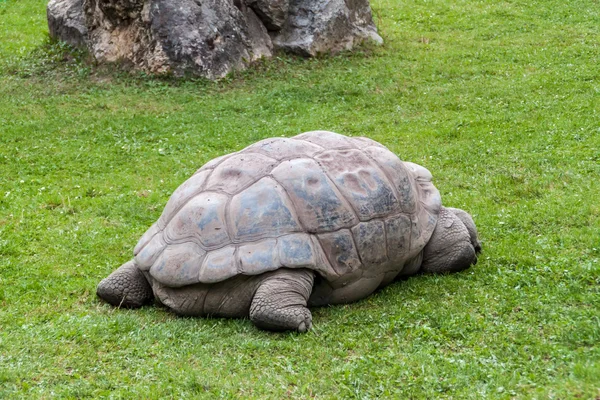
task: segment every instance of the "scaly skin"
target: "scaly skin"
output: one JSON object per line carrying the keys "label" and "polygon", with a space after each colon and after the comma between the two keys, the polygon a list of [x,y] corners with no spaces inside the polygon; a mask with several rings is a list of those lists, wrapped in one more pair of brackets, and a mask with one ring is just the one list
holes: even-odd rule
{"label": "scaly skin", "polygon": [[289,330],[296,330],[304,333],[312,327],[312,314],[306,306],[311,293],[315,275],[312,271],[303,269],[299,270],[280,269],[263,281],[254,295],[249,314],[251,321],[259,328],[278,331]]}
{"label": "scaly skin", "polygon": [[455,208],[447,207],[446,209],[450,211],[456,215],[466,227],[469,233],[471,242],[477,254],[481,253],[481,243],[478,238],[477,230],[474,222],[470,214],[469,214],[463,210]]}
{"label": "scaly skin", "polygon": [[155,298],[149,283],[140,270],[136,266],[133,261],[129,261],[121,266],[98,284],[97,291],[97,295],[109,303],[114,306],[126,308],[138,308],[151,302]]}
{"label": "scaly skin", "polygon": [[477,262],[477,255],[481,249],[474,223],[469,215],[462,210],[442,207],[440,213],[436,227],[428,243],[425,247],[423,253],[423,259],[421,267],[421,271],[427,273],[438,273],[457,272],[465,269]]}

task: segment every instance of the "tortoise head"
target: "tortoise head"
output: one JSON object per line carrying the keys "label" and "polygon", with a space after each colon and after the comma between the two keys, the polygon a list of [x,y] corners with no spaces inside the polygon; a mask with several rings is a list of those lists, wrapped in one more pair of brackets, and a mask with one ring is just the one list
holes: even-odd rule
{"label": "tortoise head", "polygon": [[423,250],[423,260],[421,266],[422,271],[428,273],[432,273],[455,272],[463,270],[477,263],[477,255],[481,250],[481,244],[478,239],[476,227],[471,216],[466,212],[459,209],[442,207],[439,216],[438,222],[430,240]]}

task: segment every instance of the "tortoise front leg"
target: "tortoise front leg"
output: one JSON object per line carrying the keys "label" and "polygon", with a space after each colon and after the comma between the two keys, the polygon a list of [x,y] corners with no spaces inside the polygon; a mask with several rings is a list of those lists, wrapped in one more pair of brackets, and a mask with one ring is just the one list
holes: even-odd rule
{"label": "tortoise front leg", "polygon": [[129,261],[121,266],[98,284],[97,289],[97,295],[110,304],[117,307],[132,308],[138,308],[151,302],[154,298],[151,287],[145,276],[138,268],[133,261]]}
{"label": "tortoise front leg", "polygon": [[307,307],[307,302],[312,290],[314,279],[314,272],[304,269],[293,270],[289,269],[280,269],[271,274],[267,274],[259,286],[253,298],[249,313],[250,319],[258,328],[277,331],[294,330],[305,332],[312,327],[312,315]]}

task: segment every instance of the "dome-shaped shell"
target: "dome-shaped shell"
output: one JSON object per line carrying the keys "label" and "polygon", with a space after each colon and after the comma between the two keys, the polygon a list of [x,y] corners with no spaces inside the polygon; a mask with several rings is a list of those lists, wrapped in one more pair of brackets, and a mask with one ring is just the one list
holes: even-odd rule
{"label": "dome-shaped shell", "polygon": [[405,263],[416,256],[428,241],[434,229],[441,204],[439,193],[432,184],[429,171],[415,164],[403,162],[381,144],[366,138],[352,138],[326,131],[313,131],[290,138],[265,139],[238,152],[215,159],[202,167],[173,193],[159,219],[141,238],[134,251],[135,261],[141,269],[166,286],[177,287],[198,283],[215,283],[241,274],[254,275],[284,267],[313,269],[330,282],[343,282],[346,276],[374,276],[400,270]]}

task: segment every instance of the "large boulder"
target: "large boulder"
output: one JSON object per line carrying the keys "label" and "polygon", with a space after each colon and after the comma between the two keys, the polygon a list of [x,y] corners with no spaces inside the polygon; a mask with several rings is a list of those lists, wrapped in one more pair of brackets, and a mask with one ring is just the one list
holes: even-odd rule
{"label": "large boulder", "polygon": [[172,73],[176,75],[191,74],[217,80],[234,70],[244,69],[248,64],[262,57],[270,57],[275,49],[309,56],[351,49],[354,45],[367,39],[382,42],[374,26],[368,0],[50,0],[47,10],[50,35],[75,47],[87,48],[99,63],[118,63],[153,74]]}
{"label": "large boulder", "polygon": [[99,62],[129,62],[135,68],[154,73],[172,72],[178,75],[190,73],[216,79],[224,76],[232,70],[244,68],[246,64],[264,56],[270,56],[272,46],[267,31],[251,9],[242,5],[238,7],[232,2],[220,0],[152,0],[148,1],[134,0],[84,0],[84,11],[89,38],[88,47]]}

